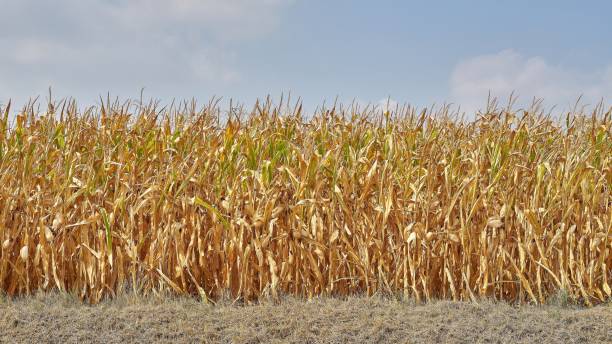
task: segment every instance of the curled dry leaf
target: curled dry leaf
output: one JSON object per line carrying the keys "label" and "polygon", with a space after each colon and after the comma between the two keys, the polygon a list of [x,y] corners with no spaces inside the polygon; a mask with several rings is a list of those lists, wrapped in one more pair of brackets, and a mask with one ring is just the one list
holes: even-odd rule
{"label": "curled dry leaf", "polygon": [[20,250],[20,256],[23,261],[27,261],[28,259],[29,253],[29,249],[27,245],[24,245]]}
{"label": "curled dry leaf", "polygon": [[498,228],[503,226],[503,224],[502,220],[498,217],[491,217],[487,222],[487,226],[493,228]]}

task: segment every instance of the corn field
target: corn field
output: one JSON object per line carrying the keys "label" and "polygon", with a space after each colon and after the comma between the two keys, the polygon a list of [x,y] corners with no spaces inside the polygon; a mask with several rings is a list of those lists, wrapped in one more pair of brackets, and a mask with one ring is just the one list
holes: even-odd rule
{"label": "corn field", "polygon": [[227,296],[247,302],[286,294],[304,297],[386,293],[423,301],[436,299],[475,300],[484,297],[517,302],[543,303],[560,290],[588,305],[604,302],[612,297],[612,172],[611,110],[600,106],[591,112],[574,111],[555,120],[537,108],[514,111],[491,105],[472,119],[463,121],[444,107],[432,112],[404,106],[391,111],[337,105],[319,108],[312,114],[303,114],[301,104],[273,104],[270,100],[259,102],[251,109],[233,108],[224,112],[214,100],[202,108],[188,102],[161,107],[158,103],[102,101],[95,107],[79,108],[73,99],[37,106],[30,102],[11,120],[9,105],[0,109],[0,291],[8,295],[26,295],[42,290],[67,290],[94,304],[126,287],[144,295],[164,291],[192,295],[211,302]]}

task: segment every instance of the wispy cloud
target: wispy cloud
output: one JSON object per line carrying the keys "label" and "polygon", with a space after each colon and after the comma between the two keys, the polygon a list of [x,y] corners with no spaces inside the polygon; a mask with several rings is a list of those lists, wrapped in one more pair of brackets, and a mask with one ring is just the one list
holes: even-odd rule
{"label": "wispy cloud", "polygon": [[139,30],[149,30],[165,26],[171,27],[180,25],[181,30],[190,29],[205,31],[216,38],[227,39],[239,39],[257,36],[273,28],[277,19],[278,9],[291,4],[292,0],[176,0],[172,1],[164,0],[114,0],[108,6],[108,13],[121,24]]}
{"label": "wispy cloud", "polygon": [[517,106],[525,106],[530,104],[534,97],[543,99],[546,106],[550,107],[554,105],[561,109],[566,109],[573,105],[580,95],[584,104],[594,104],[603,99],[608,101],[612,95],[612,65],[596,67],[590,69],[578,70],[568,69],[561,65],[553,64],[538,56],[531,57],[525,56],[513,50],[505,50],[498,53],[473,57],[456,65],[450,79],[451,100],[467,111],[473,111],[484,107],[489,92],[500,100],[507,100],[513,91],[518,98]]}
{"label": "wispy cloud", "polygon": [[62,93],[94,99],[98,94],[110,91],[123,97],[135,95],[142,86],[166,96],[177,94],[188,97],[197,92],[215,93],[224,87],[229,87],[242,80],[236,61],[236,53],[232,47],[242,42],[260,38],[275,29],[284,8],[291,4],[290,0],[73,0],[42,1],[28,0],[15,1],[0,0],[0,21],[2,25],[0,32],[0,103],[11,97],[22,101],[35,92],[43,93],[49,85]]}

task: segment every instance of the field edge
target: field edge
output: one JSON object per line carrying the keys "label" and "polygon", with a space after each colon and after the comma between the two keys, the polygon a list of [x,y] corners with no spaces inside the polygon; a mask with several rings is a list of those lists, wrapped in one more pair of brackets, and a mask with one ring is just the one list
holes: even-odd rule
{"label": "field edge", "polygon": [[588,308],[571,305],[512,305],[505,302],[482,300],[477,303],[471,302],[437,301],[422,304],[381,297],[316,298],[308,301],[284,296],[280,302],[266,301],[247,306],[234,304],[228,299],[215,306],[190,298],[170,296],[140,297],[129,293],[96,305],[88,305],[65,293],[46,293],[28,297],[0,298],[0,342],[101,342],[110,343],[133,342],[228,342],[244,343],[263,342],[487,342],[603,342],[609,342],[612,337],[612,302]]}

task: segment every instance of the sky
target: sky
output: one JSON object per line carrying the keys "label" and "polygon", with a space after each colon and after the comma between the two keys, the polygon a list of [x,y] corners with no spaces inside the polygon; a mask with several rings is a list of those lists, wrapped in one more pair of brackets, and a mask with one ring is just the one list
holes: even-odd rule
{"label": "sky", "polygon": [[222,0],[0,0],[0,104],[6,104],[9,98],[19,106],[33,96],[47,97],[49,86],[57,98],[73,96],[83,105],[95,105],[106,93],[124,99],[144,97],[167,103],[172,100],[195,98],[206,103],[214,95],[251,105],[258,98],[291,93],[293,98],[301,97],[308,109],[322,103],[355,101],[361,104],[408,103],[419,107],[444,104],[460,105],[464,111],[474,111],[485,106],[489,92],[505,103],[513,91],[519,106],[525,106],[535,97],[544,99],[544,104],[562,109],[572,108],[580,95],[583,106],[612,100],[612,1],[469,1]]}

